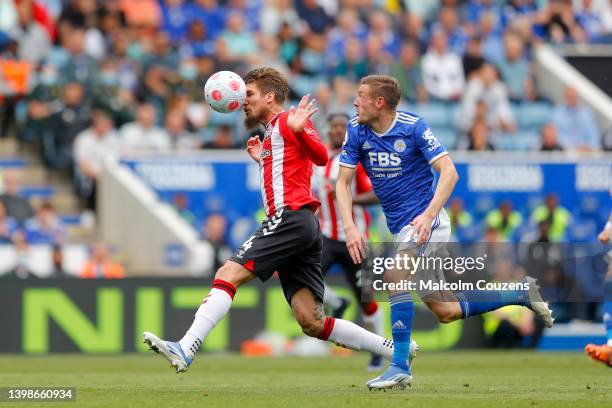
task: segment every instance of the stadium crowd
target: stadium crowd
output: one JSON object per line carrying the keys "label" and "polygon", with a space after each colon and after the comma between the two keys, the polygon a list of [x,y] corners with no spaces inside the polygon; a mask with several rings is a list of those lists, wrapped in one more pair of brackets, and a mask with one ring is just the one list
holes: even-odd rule
{"label": "stadium crowd", "polygon": [[322,113],[316,116],[320,126],[331,110],[351,112],[355,85],[367,73],[390,73],[399,79],[403,92],[403,107],[426,116],[437,135],[449,148],[476,150],[596,150],[601,148],[601,136],[589,109],[580,102],[574,89],[567,88],[565,101],[554,108],[538,94],[532,71],[532,51],[539,43],[602,42],[612,39],[612,6],[608,0],[470,0],[379,1],[373,0],[135,0],[3,0],[0,5],[0,97],[3,101],[2,135],[16,124],[20,141],[40,141],[45,164],[51,169],[68,169],[75,163],[76,172],[85,179],[96,179],[96,170],[82,166],[83,159],[124,149],[138,151],[229,148],[242,146],[247,134],[238,114],[222,115],[209,111],[202,100],[202,85],[211,73],[224,69],[242,73],[257,65],[272,65],[289,77],[293,100],[306,93],[315,94]]}

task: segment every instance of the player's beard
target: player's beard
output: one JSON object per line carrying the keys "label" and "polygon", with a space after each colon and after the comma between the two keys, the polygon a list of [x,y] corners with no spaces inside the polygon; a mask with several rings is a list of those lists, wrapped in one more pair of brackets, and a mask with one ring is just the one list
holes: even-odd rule
{"label": "player's beard", "polygon": [[260,123],[260,121],[252,116],[249,116],[245,115],[244,124],[246,128],[246,129],[250,130],[254,129],[258,127]]}

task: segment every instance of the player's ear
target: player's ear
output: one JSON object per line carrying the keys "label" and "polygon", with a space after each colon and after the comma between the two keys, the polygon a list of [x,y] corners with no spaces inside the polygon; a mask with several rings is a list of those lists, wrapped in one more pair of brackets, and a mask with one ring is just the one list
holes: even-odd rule
{"label": "player's ear", "polygon": [[383,97],[382,96],[378,96],[376,100],[375,105],[377,108],[378,109],[383,109],[385,105],[385,101]]}
{"label": "player's ear", "polygon": [[274,102],[275,98],[275,96],[274,92],[269,92],[264,95],[264,100],[268,103],[270,104]]}

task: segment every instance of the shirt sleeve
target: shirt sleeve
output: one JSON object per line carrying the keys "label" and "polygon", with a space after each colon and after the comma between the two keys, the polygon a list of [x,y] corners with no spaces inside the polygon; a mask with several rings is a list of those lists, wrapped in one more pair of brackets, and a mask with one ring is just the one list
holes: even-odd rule
{"label": "shirt sleeve", "polygon": [[351,130],[352,126],[349,122],[347,125],[347,130],[344,142],[342,148],[339,160],[339,164],[345,167],[354,168],[357,166],[361,152],[361,145],[358,139],[358,133]]}
{"label": "shirt sleeve", "polygon": [[427,161],[431,164],[441,157],[449,154],[435,136],[424,119],[420,119],[415,126],[414,136],[416,140],[416,144]]}
{"label": "shirt sleeve", "polygon": [[358,164],[356,172],[356,193],[359,194],[366,193],[372,191],[372,185],[370,180],[365,170],[361,164]]}
{"label": "shirt sleeve", "polygon": [[320,136],[309,119],[303,131],[295,134],[297,141],[311,161],[318,166],[323,166],[327,164],[328,160],[328,156],[327,149],[321,141]]}

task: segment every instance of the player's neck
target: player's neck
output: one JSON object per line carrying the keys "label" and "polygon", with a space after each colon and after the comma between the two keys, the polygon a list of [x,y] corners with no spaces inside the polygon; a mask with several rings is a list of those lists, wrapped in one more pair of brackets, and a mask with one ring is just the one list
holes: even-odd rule
{"label": "player's neck", "polygon": [[396,113],[395,111],[384,111],[380,113],[379,117],[370,124],[370,126],[375,132],[379,134],[383,134],[387,132],[392,125],[395,119]]}
{"label": "player's neck", "polygon": [[266,114],[262,123],[265,127],[266,126],[271,122],[276,115],[277,115],[284,110],[281,106],[275,106]]}

